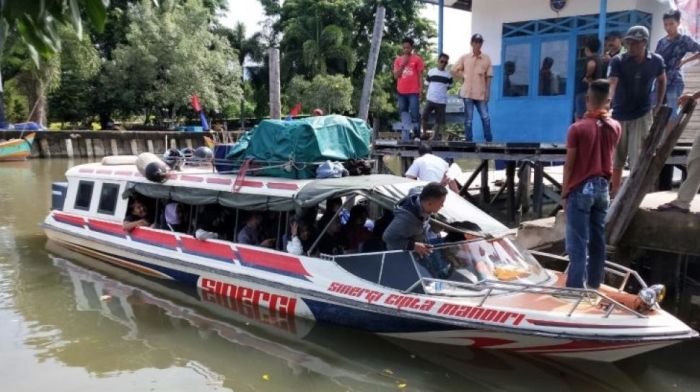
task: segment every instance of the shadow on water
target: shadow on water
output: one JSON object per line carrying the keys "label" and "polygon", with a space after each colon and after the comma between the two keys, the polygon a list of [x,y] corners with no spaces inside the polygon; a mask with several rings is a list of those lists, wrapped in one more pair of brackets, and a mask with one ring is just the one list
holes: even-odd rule
{"label": "shadow on water", "polygon": [[[613,364],[552,360],[545,357],[512,355],[500,352],[385,339],[375,335],[278,316],[256,308],[151,279],[108,265],[46,241],[39,225],[47,210],[50,181],[61,179],[66,163],[52,167],[45,161],[11,171],[0,170],[0,180],[13,179],[14,187],[0,189],[0,201],[6,213],[0,219],[0,321],[21,332],[0,335],[4,340],[17,339],[13,344],[1,344],[0,377],[6,385],[23,387],[8,390],[36,390],[44,387],[67,390],[85,390],[85,384],[105,390],[140,390],[381,391],[385,390],[428,391],[527,391],[670,391],[697,390],[700,386],[696,368],[700,345],[697,339]],[[63,388],[42,384],[42,379],[61,380]],[[86,375],[89,382],[79,381],[76,371]],[[21,360],[23,352],[29,352],[30,359]],[[30,208],[26,201],[35,198]],[[48,371],[45,364],[54,364]]]}

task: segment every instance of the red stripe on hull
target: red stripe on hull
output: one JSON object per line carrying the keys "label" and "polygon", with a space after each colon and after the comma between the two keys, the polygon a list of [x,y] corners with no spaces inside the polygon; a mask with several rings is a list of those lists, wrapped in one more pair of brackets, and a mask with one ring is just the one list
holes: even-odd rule
{"label": "red stripe on hull", "polygon": [[248,264],[281,272],[282,273],[288,273],[301,276],[311,276],[301,263],[299,258],[246,248],[239,247],[238,250],[242,261]]}
{"label": "red stripe on hull", "polygon": [[189,237],[182,237],[181,242],[182,248],[184,252],[195,254],[207,257],[212,257],[221,260],[233,262],[234,256],[234,252],[230,245],[204,241]]}
{"label": "red stripe on hull", "polygon": [[92,230],[103,233],[117,236],[121,237],[125,237],[126,233],[122,225],[117,223],[106,222],[92,219],[88,219],[88,227]]}
{"label": "red stripe on hull", "polygon": [[56,212],[56,213],[53,214],[54,219],[59,222],[70,224],[76,226],[82,227],[85,223],[85,221],[83,217],[74,216]]}
{"label": "red stripe on hull", "polygon": [[262,188],[264,184],[265,183],[258,181],[254,181],[244,180],[239,182],[235,185],[241,186],[258,188]]}
{"label": "red stripe on hull", "polygon": [[637,328],[641,327],[637,325],[617,325],[595,324],[590,324],[574,323],[545,320],[527,319],[528,322],[534,325],[543,326],[563,327],[572,328],[582,328],[605,329],[618,329]]}
{"label": "red stripe on hull", "polygon": [[135,228],[130,234],[131,238],[136,241],[143,242],[154,245],[168,248],[172,249],[176,249],[178,245],[176,237],[173,234],[163,233],[143,228]]}

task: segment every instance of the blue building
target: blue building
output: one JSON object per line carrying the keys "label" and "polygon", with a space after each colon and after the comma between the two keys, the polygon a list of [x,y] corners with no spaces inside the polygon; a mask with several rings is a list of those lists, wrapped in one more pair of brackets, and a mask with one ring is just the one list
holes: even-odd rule
{"label": "blue building", "polygon": [[[462,8],[471,7],[472,33],[481,33],[485,40],[482,50],[489,55],[494,66],[494,78],[492,82],[489,106],[495,142],[518,142],[565,143],[567,129],[573,120],[575,83],[581,78],[585,60],[582,46],[590,36],[602,38],[613,31],[623,33],[632,25],[644,25],[651,30],[651,50],[664,34],[662,16],[670,7],[667,0],[570,0],[566,1],[542,0],[437,0],[432,2]],[[474,130],[476,142],[482,136],[481,124],[475,112]],[[470,52],[469,41],[466,37],[464,53]],[[547,78],[542,77],[543,63],[548,69]],[[444,26],[442,34],[449,35],[449,26]]]}

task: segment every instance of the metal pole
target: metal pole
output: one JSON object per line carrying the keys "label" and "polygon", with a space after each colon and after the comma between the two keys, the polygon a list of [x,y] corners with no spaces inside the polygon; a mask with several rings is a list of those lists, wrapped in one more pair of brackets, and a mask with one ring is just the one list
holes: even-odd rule
{"label": "metal pole", "polygon": [[360,118],[367,122],[374,79],[383,33],[385,14],[385,9],[383,6],[379,6],[376,11],[374,29],[373,29],[371,46],[368,60],[367,71],[365,75],[358,113]]}
{"label": "metal pole", "polygon": [[[606,33],[607,15],[607,0],[600,0],[599,20],[598,33],[598,38],[601,45],[604,48],[605,37]],[[603,49],[603,54],[605,50]]]}
{"label": "metal pole", "polygon": [[443,51],[443,42],[444,20],[444,0],[439,0],[438,3],[438,51],[437,55],[439,56]]}

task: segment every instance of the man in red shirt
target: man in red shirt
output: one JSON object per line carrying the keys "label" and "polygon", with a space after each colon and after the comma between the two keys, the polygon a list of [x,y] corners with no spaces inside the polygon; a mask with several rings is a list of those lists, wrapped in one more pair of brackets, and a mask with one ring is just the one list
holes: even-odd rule
{"label": "man in red shirt", "polygon": [[610,103],[610,83],[602,78],[590,83],[586,98],[586,106],[587,110],[582,119],[574,123],[568,130],[567,143],[567,154],[564,169],[562,200],[567,215],[566,232],[566,249],[569,256],[569,265],[566,283],[566,287],[598,289],[603,278],[605,259],[605,218],[609,205],[609,182],[613,168],[613,155],[621,133],[621,125],[610,117],[607,109]]}
{"label": "man in red shirt", "polygon": [[402,42],[402,54],[395,59],[393,69],[393,74],[397,81],[398,103],[398,107],[402,125],[402,140],[409,140],[411,129],[414,133],[414,137],[420,138],[420,125],[419,98],[422,92],[423,80],[424,63],[421,57],[413,53],[414,40],[406,37]]}

